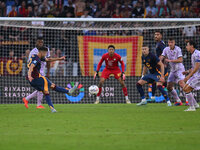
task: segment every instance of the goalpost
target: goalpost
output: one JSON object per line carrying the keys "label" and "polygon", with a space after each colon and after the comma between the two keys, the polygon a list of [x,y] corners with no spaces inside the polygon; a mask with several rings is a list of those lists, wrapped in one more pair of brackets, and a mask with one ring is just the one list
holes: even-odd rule
{"label": "goalpost", "polygon": [[[53,103],[94,103],[95,97],[90,95],[88,91],[89,86],[94,84],[98,85],[99,79],[93,80],[93,74],[102,55],[107,52],[108,45],[113,44],[116,48],[116,53],[120,54],[125,63],[126,69],[125,73],[127,78],[125,82],[128,90],[129,98],[132,102],[140,102],[140,97],[136,87],[136,82],[140,79],[142,70],[141,57],[141,48],[144,43],[150,46],[151,51],[155,52],[156,43],[154,40],[154,32],[159,29],[163,32],[163,39],[167,45],[168,37],[173,36],[176,40],[176,44],[182,48],[185,68],[187,69],[191,67],[190,56],[187,52],[185,46],[185,41],[192,38],[197,44],[200,50],[200,19],[191,18],[179,19],[175,18],[171,19],[140,19],[130,18],[128,19],[122,18],[39,18],[9,18],[5,17],[0,19],[0,28],[1,32],[0,37],[0,103],[22,103],[22,98],[34,91],[25,78],[27,71],[26,65],[28,53],[35,47],[35,41],[38,36],[44,37],[44,45],[48,47],[51,51],[51,57],[55,57],[66,56],[66,61],[51,63],[50,80],[57,85],[70,88],[76,81],[80,81],[79,89],[74,95],[70,96],[50,91]],[[101,103],[126,103],[119,82],[112,76],[104,83],[101,99]],[[150,90],[147,85],[144,93],[150,94]],[[181,89],[177,88],[180,92],[180,96],[185,99],[182,95]],[[155,95],[162,100],[159,92]],[[36,98],[29,102],[36,103]],[[105,66],[103,63],[100,73]],[[199,98],[197,92],[193,93]]]}

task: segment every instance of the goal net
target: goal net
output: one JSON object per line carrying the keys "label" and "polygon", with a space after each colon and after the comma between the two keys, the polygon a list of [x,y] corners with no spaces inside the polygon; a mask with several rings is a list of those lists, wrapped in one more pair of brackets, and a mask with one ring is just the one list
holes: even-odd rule
{"label": "goal net", "polygon": [[[77,80],[79,83],[79,89],[72,95],[63,94],[50,91],[53,103],[93,103],[95,100],[95,96],[91,96],[88,91],[89,85],[98,85],[99,79],[93,80],[93,74],[102,55],[107,52],[107,47],[111,44],[116,47],[116,53],[120,54],[125,64],[126,84],[131,102],[140,102],[140,97],[136,87],[136,83],[141,77],[142,65],[141,58],[142,54],[141,49],[143,44],[149,45],[151,51],[155,52],[156,44],[154,37],[154,32],[159,29],[163,34],[163,40],[167,46],[167,41],[170,36],[175,37],[176,45],[182,48],[185,68],[187,69],[191,68],[190,57],[186,50],[186,40],[192,39],[197,43],[197,47],[200,48],[200,42],[199,38],[200,28],[200,19],[113,19],[109,18],[107,19],[75,18],[71,19],[65,18],[0,18],[0,92],[0,103],[22,103],[22,98],[28,95],[34,91],[26,79],[27,70],[26,65],[29,53],[35,46],[36,39],[39,35],[44,38],[44,45],[48,47],[52,58],[66,56],[66,61],[57,61],[51,63],[50,74],[50,79],[55,85],[71,88]],[[119,82],[113,78],[115,76],[110,76],[103,86],[103,88],[100,100],[103,103],[124,103],[125,99]],[[146,97],[150,96],[151,92],[150,85],[146,85],[145,88]],[[157,90],[157,102],[161,102],[163,98]],[[182,90],[178,87],[176,87],[183,100],[185,99],[182,94]],[[104,62],[100,70],[100,75],[105,66]],[[29,103],[36,103],[35,97]],[[195,96],[199,97],[195,91]]]}

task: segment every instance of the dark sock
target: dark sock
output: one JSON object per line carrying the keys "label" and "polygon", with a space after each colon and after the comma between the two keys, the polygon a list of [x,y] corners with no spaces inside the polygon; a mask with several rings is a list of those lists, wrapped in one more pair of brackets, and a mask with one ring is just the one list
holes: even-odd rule
{"label": "dark sock", "polygon": [[144,91],[141,84],[138,83],[136,84],[138,92],[140,93],[141,99],[144,99],[145,98]]}
{"label": "dark sock", "polygon": [[47,103],[52,110],[54,107],[53,105],[50,97],[48,93],[46,96],[45,94],[45,98],[47,102]]}
{"label": "dark sock", "polygon": [[64,93],[68,93],[70,91],[62,87],[60,87],[56,86],[52,89],[58,92]]}
{"label": "dark sock", "polygon": [[156,83],[153,83],[152,86],[152,96],[155,96],[156,88]]}
{"label": "dark sock", "polygon": [[158,85],[157,87],[160,91],[166,100],[167,101],[169,101],[170,100],[167,93],[161,85]]}

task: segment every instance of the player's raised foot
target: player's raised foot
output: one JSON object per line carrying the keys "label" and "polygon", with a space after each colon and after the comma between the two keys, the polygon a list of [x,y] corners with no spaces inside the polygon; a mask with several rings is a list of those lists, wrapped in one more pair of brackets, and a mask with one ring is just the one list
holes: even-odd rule
{"label": "player's raised foot", "polygon": [[24,106],[28,109],[29,108],[28,103],[28,102],[25,97],[22,99],[24,103]]}
{"label": "player's raised foot", "polygon": [[139,106],[146,105],[147,103],[146,99],[142,99],[143,100],[139,103],[135,105]]}
{"label": "player's raised foot", "polygon": [[185,106],[189,106],[188,100],[187,102],[186,100]]}
{"label": "player's raised foot", "polygon": [[180,106],[184,104],[181,102],[175,102],[174,105],[176,106]]}
{"label": "player's raised foot", "polygon": [[170,101],[167,101],[167,106],[169,107],[173,106],[172,105]]}
{"label": "player's raised foot", "polygon": [[131,102],[128,98],[126,101],[126,104],[131,104]]}
{"label": "player's raised foot", "polygon": [[196,103],[195,106],[196,109],[200,108],[200,107],[198,103]]}
{"label": "player's raised foot", "polygon": [[189,108],[183,111],[196,111],[196,110],[194,106],[189,106]]}
{"label": "player's raised foot", "polygon": [[99,104],[99,102],[101,101],[97,100],[93,103],[95,104]]}
{"label": "player's raised foot", "polygon": [[41,105],[40,105],[35,108],[39,109],[45,109],[45,107]]}
{"label": "player's raised foot", "polygon": [[57,112],[55,108],[52,108],[51,111],[52,113],[56,113]]}
{"label": "player's raised foot", "polygon": [[71,94],[78,88],[79,82],[76,82],[74,86],[72,87],[74,88],[69,89],[69,94]]}

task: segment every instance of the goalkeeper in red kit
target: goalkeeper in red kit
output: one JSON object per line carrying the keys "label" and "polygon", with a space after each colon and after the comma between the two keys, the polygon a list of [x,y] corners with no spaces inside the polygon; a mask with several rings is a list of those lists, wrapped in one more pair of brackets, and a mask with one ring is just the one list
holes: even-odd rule
{"label": "goalkeeper in red kit", "polygon": [[[108,53],[104,54],[101,59],[99,63],[98,64],[97,69],[94,75],[94,79],[95,79],[97,75],[98,77],[98,73],[100,69],[103,62],[104,60],[106,65],[102,73],[98,87],[99,87],[99,91],[97,95],[95,104],[98,104],[99,102],[100,97],[102,89],[102,87],[106,79],[108,79],[111,74],[113,74],[116,80],[117,79],[119,81],[122,87],[122,89],[126,99],[126,103],[129,104],[131,104],[130,100],[128,99],[128,95],[126,86],[124,82],[125,78],[125,73],[124,75],[125,67],[124,63],[120,55],[116,54],[115,51],[115,47],[113,45],[109,45],[108,48]],[[122,67],[122,73],[118,65],[118,62],[120,62]]]}

